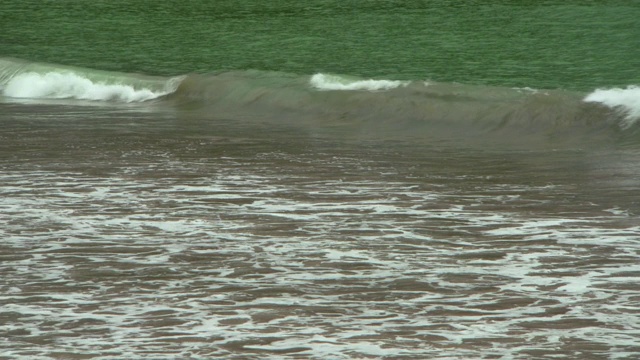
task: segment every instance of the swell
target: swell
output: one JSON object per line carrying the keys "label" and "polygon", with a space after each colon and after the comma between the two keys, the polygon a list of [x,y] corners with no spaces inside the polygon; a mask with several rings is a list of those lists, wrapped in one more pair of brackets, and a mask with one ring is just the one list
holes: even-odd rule
{"label": "swell", "polygon": [[542,90],[447,83],[377,79],[363,79],[340,75],[323,74],[307,75],[252,70],[183,75],[169,78],[38,63],[0,57],[0,90],[5,100],[28,99],[30,103],[63,99],[90,101],[94,104],[109,103],[138,103],[142,106],[168,106],[177,110],[185,110],[202,119],[254,119],[322,128],[350,128],[377,136],[393,134],[404,136],[435,136],[446,134],[469,137],[479,136],[517,142],[534,136],[566,141],[590,141],[596,138],[620,138],[634,142],[639,137],[640,89],[633,86],[623,89],[597,89],[588,94],[562,90]]}
{"label": "swell", "polygon": [[[439,136],[444,134],[467,137],[482,136],[517,142],[524,138],[539,137],[565,141],[589,141],[595,138],[636,138],[638,133],[637,121],[640,113],[636,113],[630,100],[626,99],[634,89],[598,90],[590,94],[559,90],[542,90],[417,81],[403,81],[360,79],[334,75],[319,74],[308,76],[250,71],[238,71],[204,75],[188,75],[174,92],[164,98],[174,105],[200,108],[220,118],[252,118],[318,126],[353,127],[362,132],[369,132],[374,136],[395,133],[404,136]],[[609,96],[607,91],[612,91],[614,96]]]}

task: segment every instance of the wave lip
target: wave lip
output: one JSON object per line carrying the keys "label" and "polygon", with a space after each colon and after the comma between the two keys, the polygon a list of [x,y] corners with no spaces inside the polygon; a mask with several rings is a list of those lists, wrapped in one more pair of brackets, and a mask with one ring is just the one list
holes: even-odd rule
{"label": "wave lip", "polygon": [[372,79],[364,80],[351,80],[335,75],[331,75],[319,73],[312,76],[309,83],[318,90],[341,90],[345,91],[352,90],[366,90],[371,91],[388,90],[400,87],[401,86],[407,86],[410,82],[406,81],[390,80],[376,80]]}
{"label": "wave lip", "polygon": [[148,101],[168,94],[176,90],[180,78],[171,79],[88,69],[65,66],[35,63],[16,59],[0,59],[0,94],[8,98],[31,99],[71,99],[97,101],[106,101],[132,103]]}
{"label": "wave lip", "polygon": [[640,121],[640,86],[631,85],[626,88],[597,89],[584,98],[584,102],[594,102],[599,103],[611,108],[618,109],[625,115],[625,121],[621,126],[628,128]]}
{"label": "wave lip", "polygon": [[137,89],[130,85],[118,84],[110,84],[103,82],[95,82],[87,78],[74,73],[50,72],[43,74],[28,72],[16,76],[10,80],[4,89],[3,94],[8,97],[18,98],[61,99],[72,98],[82,100],[105,101],[138,102],[150,100],[167,94],[167,91],[155,91],[145,88]]}

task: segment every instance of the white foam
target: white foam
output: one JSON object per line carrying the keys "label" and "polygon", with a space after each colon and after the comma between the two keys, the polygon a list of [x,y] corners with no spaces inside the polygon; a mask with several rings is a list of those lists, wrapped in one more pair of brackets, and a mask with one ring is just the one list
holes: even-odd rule
{"label": "white foam", "polygon": [[96,82],[72,72],[50,72],[43,74],[30,72],[20,74],[9,80],[3,90],[3,95],[8,97],[19,98],[44,99],[73,99],[101,101],[141,102],[159,97],[169,92],[163,91],[155,91],[145,88],[137,89],[131,85],[119,84],[110,84],[102,82]]}
{"label": "white foam", "polygon": [[[574,340],[608,344],[613,352],[628,353],[637,347],[640,328],[635,312],[637,257],[639,228],[624,210],[597,212],[599,204],[576,203],[595,210],[564,215],[561,210],[550,212],[539,194],[552,197],[572,191],[561,185],[535,187],[500,183],[461,191],[458,185],[391,181],[384,175],[378,180],[370,174],[386,174],[392,169],[353,158],[332,157],[327,160],[290,155],[291,163],[306,161],[321,169],[363,169],[368,176],[342,179],[347,170],[320,181],[313,173],[296,172],[295,180],[283,181],[284,169],[271,167],[273,159],[282,160],[281,154],[263,155],[255,164],[243,158],[209,159],[207,163],[183,163],[167,159],[164,148],[144,155],[157,160],[156,168],[123,160],[122,176],[96,176],[80,172],[10,169],[0,172],[0,236],[8,252],[0,265],[6,286],[0,288],[3,311],[17,313],[16,320],[0,324],[0,332],[17,334],[8,339],[14,357],[57,355],[61,349],[99,358],[190,357],[224,358],[249,353],[266,359],[288,357],[343,359],[395,356],[418,358],[477,358],[480,352],[496,358],[519,358],[533,352],[575,344]],[[202,177],[148,176],[150,169],[182,171],[188,166],[210,166]],[[35,336],[51,341],[35,347],[27,340]],[[575,320],[587,320],[586,326],[562,327]],[[520,327],[528,331],[513,334]]]}
{"label": "white foam", "polygon": [[629,127],[636,123],[640,118],[640,87],[636,86],[629,86],[625,89],[621,88],[603,89],[598,89],[587,95],[584,99],[585,102],[596,102],[612,108],[617,108],[622,110],[626,116],[626,123],[622,126]]}
{"label": "white foam", "polygon": [[314,87],[320,90],[366,90],[370,91],[387,90],[393,89],[401,86],[405,86],[410,83],[406,81],[390,80],[376,80],[372,79],[364,80],[349,80],[339,76],[319,73],[312,76],[309,83]]}

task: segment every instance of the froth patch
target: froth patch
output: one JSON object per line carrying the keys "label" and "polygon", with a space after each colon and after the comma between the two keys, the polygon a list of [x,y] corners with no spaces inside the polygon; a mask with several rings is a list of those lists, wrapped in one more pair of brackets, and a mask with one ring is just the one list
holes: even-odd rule
{"label": "froth patch", "polygon": [[319,73],[312,76],[309,83],[314,87],[320,90],[364,90],[373,91],[393,89],[402,86],[406,86],[410,82],[393,80],[376,80],[372,79],[364,80],[349,80],[339,76]]}
{"label": "froth patch", "polygon": [[152,90],[145,88],[137,89],[131,85],[121,84],[110,84],[102,82],[97,82],[72,72],[50,72],[43,74],[29,72],[20,74],[10,79],[4,88],[3,93],[6,97],[40,99],[73,99],[101,101],[139,102],[153,99],[166,94],[166,92]]}
{"label": "froth patch", "polygon": [[629,127],[636,123],[640,118],[640,87],[636,86],[630,86],[626,88],[598,89],[587,95],[584,99],[585,102],[596,102],[612,108],[622,109],[626,116],[626,120],[625,127]]}

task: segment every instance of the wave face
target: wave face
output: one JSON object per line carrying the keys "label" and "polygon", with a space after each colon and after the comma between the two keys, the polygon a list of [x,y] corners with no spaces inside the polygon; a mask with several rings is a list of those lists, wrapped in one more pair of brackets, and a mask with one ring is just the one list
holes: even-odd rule
{"label": "wave face", "polygon": [[13,59],[0,59],[0,88],[4,97],[35,100],[40,99],[70,99],[117,102],[141,102],[157,98],[172,92],[171,82],[164,79],[136,75],[54,65],[34,63]]}
{"label": "wave face", "polygon": [[597,137],[607,138],[635,136],[639,114],[637,104],[632,101],[634,94],[628,93],[627,101],[615,101],[618,92],[605,93],[599,90],[589,94],[560,90],[541,90],[416,81],[409,82],[378,79],[360,79],[336,75],[316,74],[312,76],[298,76],[287,74],[251,71],[237,71],[205,75],[188,75],[166,99],[179,106],[188,104],[189,108],[199,107],[221,118],[258,118],[262,120],[287,121],[298,124],[351,127],[374,136],[396,134],[415,137],[451,135],[466,137],[480,137],[519,142],[524,138],[544,137],[562,141],[590,141]]}
{"label": "wave face", "polygon": [[330,74],[301,75],[251,70],[188,75],[166,78],[35,63],[12,59],[0,59],[0,88],[5,99],[37,101],[64,99],[90,100],[94,103],[146,103],[153,99],[153,106],[169,106],[175,109],[186,109],[202,118],[255,119],[326,128],[354,129],[360,134],[369,133],[373,136],[396,134],[415,137],[450,135],[472,137],[494,135],[502,141],[519,141],[535,136],[567,141],[612,137],[637,137],[640,114],[640,89],[636,86],[613,89],[598,89],[588,94],[561,90],[543,90],[415,81],[402,81],[379,79],[366,79]]}

